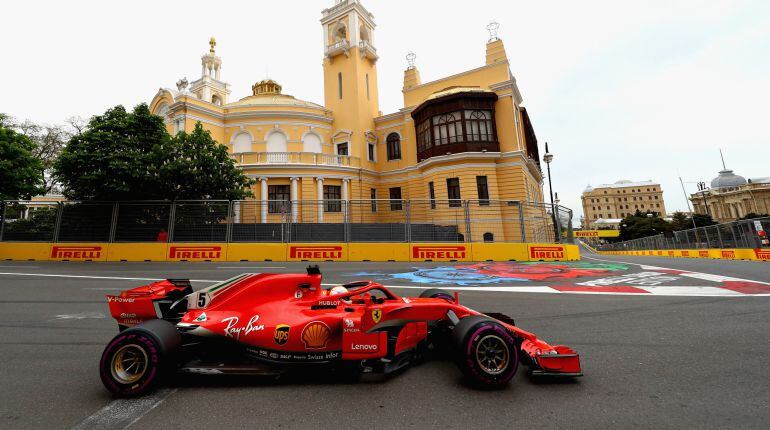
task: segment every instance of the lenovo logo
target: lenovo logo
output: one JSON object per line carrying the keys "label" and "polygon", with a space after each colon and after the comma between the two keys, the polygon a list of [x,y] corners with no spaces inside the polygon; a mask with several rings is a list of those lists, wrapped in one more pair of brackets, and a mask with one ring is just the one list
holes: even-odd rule
{"label": "lenovo logo", "polygon": [[412,246],[412,257],[422,259],[462,259],[466,258],[466,246]]}
{"label": "lenovo logo", "polygon": [[217,259],[221,257],[222,246],[171,246],[169,250],[169,258],[176,259]]}
{"label": "lenovo logo", "polygon": [[290,258],[305,259],[342,259],[342,246],[290,246]]}
{"label": "lenovo logo", "polygon": [[734,259],[735,257],[735,252],[731,250],[722,250],[721,253],[722,258],[729,259]]}
{"label": "lenovo logo", "polygon": [[767,250],[755,249],[755,255],[757,259],[764,260],[770,260],[770,250]]}
{"label": "lenovo logo", "polygon": [[102,246],[52,246],[51,258],[60,258],[65,259],[69,258],[80,259],[93,259],[100,258],[102,250]]}
{"label": "lenovo logo", "polygon": [[564,247],[558,246],[531,246],[530,249],[530,257],[534,259],[551,258],[564,258],[565,256]]}

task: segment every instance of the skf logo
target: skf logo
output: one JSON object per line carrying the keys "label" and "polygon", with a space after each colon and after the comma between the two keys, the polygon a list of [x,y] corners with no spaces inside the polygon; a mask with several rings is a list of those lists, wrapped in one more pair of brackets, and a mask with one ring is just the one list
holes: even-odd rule
{"label": "skf logo", "polygon": [[100,258],[102,250],[102,246],[52,246],[51,258],[60,258],[65,259],[69,258],[78,259],[95,259]]}
{"label": "skf logo", "polygon": [[412,246],[412,254],[413,258],[426,259],[462,259],[466,258],[466,246],[462,245],[456,246]]}
{"label": "skf logo", "polygon": [[709,257],[709,253],[710,252],[701,250],[701,251],[698,252],[699,256],[700,257],[704,258],[708,258]]}
{"label": "skf logo", "polygon": [[530,249],[530,257],[534,259],[553,258],[564,258],[564,247],[560,246],[531,246]]}
{"label": "skf logo", "polygon": [[735,257],[735,252],[731,250],[722,250],[721,253],[722,258],[729,259],[734,259]]}
{"label": "skf logo", "polygon": [[222,246],[171,246],[169,250],[169,258],[176,259],[217,259],[221,257]]}
{"label": "skf logo", "polygon": [[276,326],[274,333],[274,341],[279,345],[283,345],[287,343],[289,337],[290,325],[280,324]]}
{"label": "skf logo", "polygon": [[382,314],[382,310],[380,309],[374,309],[372,312],[372,319],[376,325],[381,320]]}
{"label": "skf logo", "polygon": [[757,259],[762,260],[770,260],[770,250],[755,249],[755,255]]}
{"label": "skf logo", "polygon": [[290,246],[290,258],[307,259],[342,259],[342,246]]}

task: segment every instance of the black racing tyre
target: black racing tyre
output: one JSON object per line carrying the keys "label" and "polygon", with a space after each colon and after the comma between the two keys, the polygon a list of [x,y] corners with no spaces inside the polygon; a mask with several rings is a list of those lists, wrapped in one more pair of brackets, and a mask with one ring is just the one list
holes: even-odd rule
{"label": "black racing tyre", "polygon": [[421,298],[441,298],[446,300],[454,304],[454,296],[450,293],[442,289],[432,288],[433,289],[428,289],[422,292],[419,296]]}
{"label": "black racing tyre", "polygon": [[455,353],[456,363],[469,382],[480,388],[499,388],[508,384],[515,374],[517,370],[519,362],[517,342],[504,326],[490,318],[479,315],[465,317],[457,324],[452,333],[452,341]]}
{"label": "black racing tyre", "polygon": [[100,377],[106,388],[114,395],[120,397],[129,397],[142,395],[150,391],[156,386],[163,375],[163,371],[175,351],[181,343],[181,337],[172,324],[163,320],[151,320],[123,331],[111,340],[103,352],[100,362]]}

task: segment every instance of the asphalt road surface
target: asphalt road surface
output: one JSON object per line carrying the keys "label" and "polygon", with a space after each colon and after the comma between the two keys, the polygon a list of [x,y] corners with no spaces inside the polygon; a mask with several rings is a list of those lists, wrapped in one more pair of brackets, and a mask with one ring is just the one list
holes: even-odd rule
{"label": "asphalt road surface", "polygon": [[276,382],[263,379],[208,376],[178,378],[159,391],[139,400],[113,400],[99,381],[97,366],[104,345],[117,333],[103,296],[165,277],[188,277],[199,288],[244,272],[288,272],[305,270],[302,263],[95,263],[0,262],[0,428],[331,428],[642,428],[770,428],[770,263],[602,256],[587,253],[580,263],[565,264],[377,263],[321,263],[325,284],[371,277],[386,285],[405,286],[397,293],[417,295],[422,288],[460,288],[461,303],[482,311],[501,311],[514,317],[518,325],[549,341],[569,345],[580,352],[585,377],[559,382],[537,382],[521,369],[507,389],[483,392],[467,387],[452,362],[430,361],[388,378],[368,378],[354,384],[336,383],[324,375],[295,375]]}

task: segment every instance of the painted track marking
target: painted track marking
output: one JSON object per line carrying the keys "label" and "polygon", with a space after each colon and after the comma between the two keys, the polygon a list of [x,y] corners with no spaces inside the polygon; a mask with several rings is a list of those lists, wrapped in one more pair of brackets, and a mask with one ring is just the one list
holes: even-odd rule
{"label": "painted track marking", "polygon": [[[770,295],[765,293],[753,294],[743,294],[739,292],[729,290],[716,292],[719,288],[711,286],[635,286],[636,292],[614,290],[612,291],[596,288],[592,290],[588,287],[581,291],[574,288],[562,288],[543,285],[511,286],[463,286],[441,285],[445,289],[455,291],[515,292],[532,293],[595,294],[650,296],[680,296],[765,297]],[[55,277],[87,279],[156,281],[163,280],[163,278],[120,277],[83,275],[23,273],[3,272],[0,275]],[[718,275],[700,274],[696,272],[688,272],[698,276],[691,277],[706,279],[717,278],[728,280],[752,282],[760,284],[769,285],[769,283],[729,277],[725,277]],[[383,285],[388,288],[399,289],[414,289],[425,290],[427,286],[401,285]],[[637,263],[619,262],[621,263],[635,265],[652,269],[677,270],[645,265]],[[211,283],[218,283],[224,280],[211,280],[191,279],[190,282]],[[82,288],[86,290],[114,290],[102,287],[103,288]],[[335,286],[341,284],[331,283],[324,283],[323,286]],[[588,257],[583,257],[600,261],[612,262],[609,260],[604,260]]]}
{"label": "painted track marking", "polygon": [[166,389],[160,389],[149,395],[132,399],[116,399],[72,428],[74,430],[99,429],[125,429],[131,426],[177,391],[177,389],[164,388]]}

